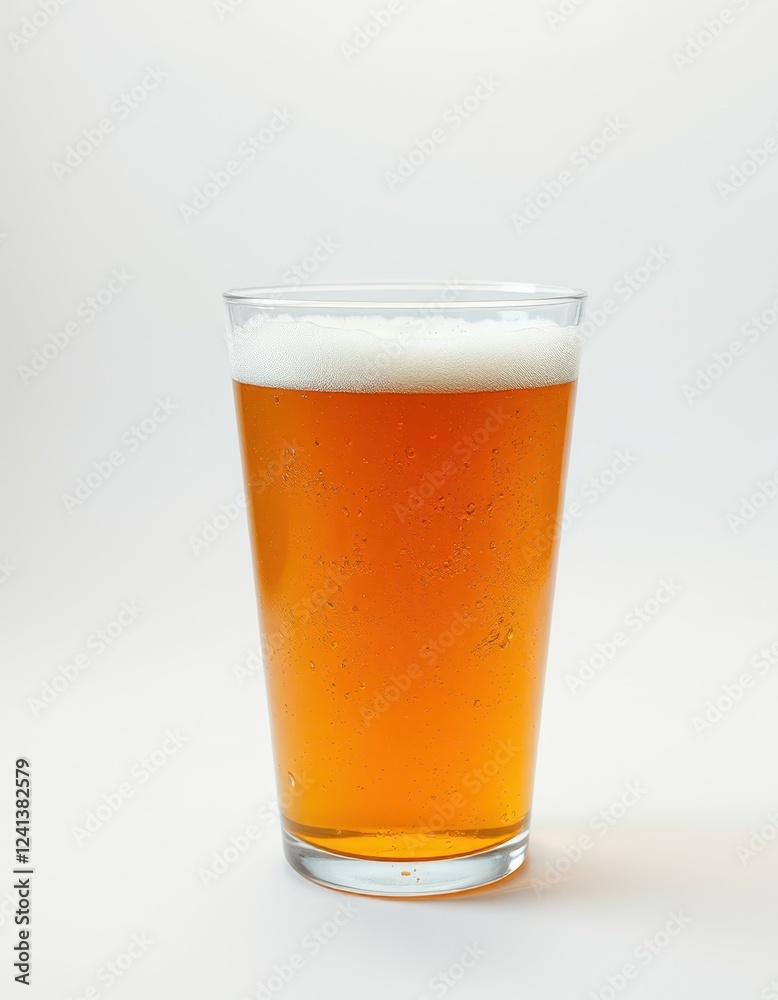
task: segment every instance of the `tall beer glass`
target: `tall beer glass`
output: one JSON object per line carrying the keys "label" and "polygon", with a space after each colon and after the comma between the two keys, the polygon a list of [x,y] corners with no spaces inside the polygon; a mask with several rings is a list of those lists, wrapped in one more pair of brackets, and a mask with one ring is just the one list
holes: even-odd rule
{"label": "tall beer glass", "polygon": [[579,331],[586,295],[576,290],[517,284],[454,284],[307,286],[303,289],[249,289],[226,292],[228,330],[253,545],[271,728],[287,860],[299,873],[327,886],[382,895],[430,895],[487,884],[516,870],[526,853],[537,738],[556,561],[556,542],[581,344]]}

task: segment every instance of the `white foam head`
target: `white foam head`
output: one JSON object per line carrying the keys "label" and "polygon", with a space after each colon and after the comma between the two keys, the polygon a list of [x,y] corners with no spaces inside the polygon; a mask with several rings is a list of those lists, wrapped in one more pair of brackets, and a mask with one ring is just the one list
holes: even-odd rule
{"label": "white foam head", "polygon": [[385,392],[398,393],[492,391],[560,384],[577,379],[582,339],[576,327],[560,327],[545,319],[510,323],[493,319],[470,321],[444,316],[418,318],[367,316],[293,318],[289,315],[275,315],[271,319],[259,314],[228,334],[233,378],[240,382],[268,387],[316,391]]}

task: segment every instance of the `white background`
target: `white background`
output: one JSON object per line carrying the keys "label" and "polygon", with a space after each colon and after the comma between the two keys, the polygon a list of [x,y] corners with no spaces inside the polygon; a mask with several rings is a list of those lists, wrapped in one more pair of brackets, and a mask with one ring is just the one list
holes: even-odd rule
{"label": "white background", "polygon": [[[282,997],[591,997],[643,997],[769,998],[777,972],[778,845],[738,856],[758,828],[775,837],[778,804],[775,667],[760,674],[752,658],[778,639],[778,498],[738,527],[726,519],[778,469],[775,441],[778,325],[769,313],[758,341],[741,331],[778,296],[776,154],[730,192],[718,184],[777,131],[776,9],[767,0],[741,1],[721,24],[721,2],[586,0],[557,18],[563,0],[409,0],[363,51],[344,50],[383,2],[246,0],[227,14],[208,0],[71,1],[23,42],[13,38],[38,9],[31,0],[8,0],[3,9],[1,81],[4,103],[0,259],[4,316],[0,389],[4,469],[0,534],[3,692],[0,775],[0,978],[3,996],[226,999],[255,997],[295,952],[305,957]],[[257,818],[274,796],[262,678],[235,678],[258,641],[246,525],[242,516],[197,556],[189,543],[242,489],[220,297],[224,287],[284,282],[322,240],[337,243],[315,280],[485,278],[573,284],[590,290],[590,309],[616,303],[586,343],[567,500],[584,504],[563,540],[530,853],[525,871],[499,886],[460,898],[408,902],[348,897],[306,884],[282,860],[278,825]],[[33,774],[32,988],[13,983],[12,762],[29,756]],[[575,694],[567,681],[667,579],[681,589],[671,601]],[[441,125],[447,138],[409,178],[391,189],[385,174]],[[206,888],[199,873],[255,822],[262,837]],[[88,639],[133,600],[143,613],[105,652],[88,652]],[[73,829],[127,780],[133,792],[118,812],[81,843]],[[65,506],[78,481],[117,447],[125,459],[86,501]],[[709,388],[690,399],[683,389],[737,338],[745,350]],[[181,209],[232,158],[241,171],[197,216]],[[295,117],[251,163],[236,151],[280,110]],[[493,95],[455,129],[450,111],[484,76],[497,82]],[[693,724],[746,671],[755,683],[707,729]],[[610,467],[620,448],[637,458],[594,504],[581,491]],[[160,397],[177,408],[132,452],[122,435],[154,411]],[[55,165],[106,116],[114,128],[68,173]],[[105,286],[115,268],[133,278],[90,323],[82,303]],[[357,912],[317,955],[306,942],[349,899]],[[84,650],[89,665],[44,708],[32,701]],[[186,740],[147,781],[133,778],[171,729]],[[680,910],[689,923],[648,961],[635,953]],[[565,169],[573,180],[525,227],[514,221]],[[601,809],[611,816],[630,782],[645,791],[605,835],[591,828]],[[454,986],[436,979],[473,943],[486,953]],[[147,66],[166,76],[131,113],[113,103],[148,78]],[[624,283],[656,249],[667,261],[629,298]],[[593,843],[574,866],[558,859],[587,832]],[[135,934],[154,942],[130,964],[120,959]],[[622,123],[615,142],[597,142],[609,118]],[[676,59],[699,32],[706,46]],[[118,959],[126,971],[112,982],[106,966]],[[621,982],[619,970],[629,962],[637,978]]]}

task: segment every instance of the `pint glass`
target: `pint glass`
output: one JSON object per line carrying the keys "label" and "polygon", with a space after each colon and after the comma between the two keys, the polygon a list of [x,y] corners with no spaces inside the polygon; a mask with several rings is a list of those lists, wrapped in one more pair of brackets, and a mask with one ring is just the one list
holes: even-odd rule
{"label": "pint glass", "polygon": [[252,540],[268,702],[286,857],[299,873],[331,887],[382,895],[429,895],[495,882],[517,868],[525,856],[554,581],[558,528],[581,344],[579,331],[586,295],[577,290],[518,284],[444,283],[247,289],[224,294]]}

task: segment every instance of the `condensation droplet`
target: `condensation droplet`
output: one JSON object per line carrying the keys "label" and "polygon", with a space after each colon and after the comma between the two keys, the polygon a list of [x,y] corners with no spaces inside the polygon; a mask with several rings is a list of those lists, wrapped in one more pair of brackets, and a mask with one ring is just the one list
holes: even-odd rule
{"label": "condensation droplet", "polygon": [[313,661],[310,661],[310,668],[311,670],[315,670],[315,665]]}
{"label": "condensation droplet", "polygon": [[475,511],[475,504],[471,502],[466,506],[465,511],[468,516],[472,516]]}
{"label": "condensation droplet", "polygon": [[274,395],[273,398],[276,405],[279,405],[280,403],[280,398],[278,395]]}
{"label": "condensation droplet", "polygon": [[475,608],[478,610],[482,610],[484,607],[484,602],[481,600],[479,600],[475,602]]}
{"label": "condensation droplet", "polygon": [[476,699],[473,704],[476,709],[481,707],[481,701],[477,699]]}
{"label": "condensation droplet", "polygon": [[296,781],[295,777],[291,771],[289,772],[288,773],[288,777],[291,787],[295,788],[296,784]]}
{"label": "condensation droplet", "polygon": [[337,641],[333,640],[331,643],[331,647],[334,649],[335,648],[337,648]]}
{"label": "condensation droplet", "polygon": [[490,542],[490,546],[489,546],[492,551],[496,550],[497,546],[496,542],[494,540]]}
{"label": "condensation droplet", "polygon": [[414,448],[409,446],[405,449],[405,453],[408,458],[413,459],[415,456],[415,450]]}
{"label": "condensation droplet", "polygon": [[365,690],[366,686],[365,682],[360,680],[358,683],[358,686],[360,690]]}

